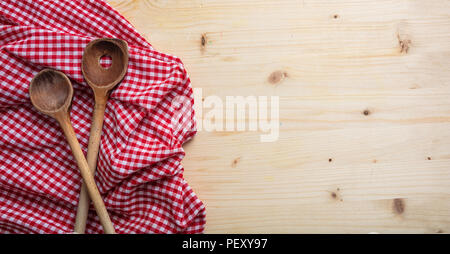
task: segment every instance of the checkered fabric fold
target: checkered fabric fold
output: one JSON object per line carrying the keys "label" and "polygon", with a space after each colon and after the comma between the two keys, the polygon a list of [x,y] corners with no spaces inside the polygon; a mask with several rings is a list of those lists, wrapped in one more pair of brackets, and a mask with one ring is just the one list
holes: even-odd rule
{"label": "checkered fabric fold", "polygon": [[[52,68],[63,72],[71,79],[74,89],[74,95],[71,111],[71,121],[83,151],[86,155],[93,104],[93,93],[82,77],[81,60],[84,48],[91,39],[105,37],[122,39],[128,42],[130,55],[128,71],[124,79],[111,94],[106,109],[97,169],[95,179],[117,233],[202,233],[205,225],[205,207],[183,178],[183,168],[180,162],[184,156],[182,145],[195,134],[192,90],[189,78],[183,65],[178,57],[158,52],[118,13],[103,1],[73,0],[1,0],[0,5],[0,226],[0,233],[68,233],[73,231],[78,200],[82,179],[63,133],[55,120],[38,112],[30,103],[28,89],[31,79],[43,68]],[[91,204],[86,233],[102,233],[102,228]]]}

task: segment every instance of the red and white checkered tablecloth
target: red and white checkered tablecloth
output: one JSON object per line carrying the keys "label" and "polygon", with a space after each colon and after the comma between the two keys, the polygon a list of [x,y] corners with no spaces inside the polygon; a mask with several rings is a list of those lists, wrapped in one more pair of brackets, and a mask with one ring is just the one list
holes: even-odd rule
{"label": "red and white checkered tablecloth", "polygon": [[[67,233],[73,231],[77,205],[82,179],[68,145],[59,126],[55,120],[36,111],[30,103],[28,88],[32,77],[45,67],[63,71],[71,80],[75,89],[71,112],[71,120],[81,146],[86,155],[92,111],[94,102],[91,90],[84,81],[81,70],[81,59],[85,45],[94,38],[106,37],[123,39],[128,42],[130,55],[128,71],[124,79],[111,94],[106,109],[97,170],[95,178],[117,233],[203,233],[205,222],[205,207],[183,178],[183,168],[180,163],[185,154],[181,145],[195,134],[195,124],[192,104],[193,98],[189,77],[180,59],[174,56],[158,52],[140,35],[127,20],[103,1],[95,0],[1,0],[0,5],[0,226],[0,233]],[[86,233],[102,233],[102,228],[91,204]]]}

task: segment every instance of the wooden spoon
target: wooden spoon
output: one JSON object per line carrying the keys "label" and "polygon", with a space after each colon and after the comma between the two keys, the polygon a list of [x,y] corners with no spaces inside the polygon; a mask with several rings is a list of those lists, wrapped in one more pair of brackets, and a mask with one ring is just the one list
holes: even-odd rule
{"label": "wooden spoon", "polygon": [[71,104],[73,93],[73,88],[71,82],[64,73],[49,69],[45,69],[38,73],[32,80],[29,89],[30,98],[34,107],[42,113],[52,117],[58,121],[65,135],[81,173],[83,179],[86,184],[87,190],[92,200],[105,233],[116,233],[98,189],[82,151],[70,121],[69,110]]}
{"label": "wooden spoon", "polygon": [[[95,99],[95,105],[91,123],[90,137],[88,146],[87,159],[88,165],[91,171],[92,175],[94,175],[96,168],[105,109],[110,91],[122,80],[126,73],[128,65],[128,47],[126,41],[115,39],[104,38],[91,41],[85,48],[82,59],[82,72],[86,81],[93,91]],[[78,233],[84,233],[87,219],[90,201],[84,182],[80,194],[74,231]],[[112,62],[110,67],[104,68],[100,63],[100,59],[105,56],[109,56]]]}

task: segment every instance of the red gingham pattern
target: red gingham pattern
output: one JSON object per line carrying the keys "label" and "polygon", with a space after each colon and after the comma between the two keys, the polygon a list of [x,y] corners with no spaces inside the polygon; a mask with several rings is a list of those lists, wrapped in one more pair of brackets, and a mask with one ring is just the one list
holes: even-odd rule
{"label": "red gingham pattern", "polygon": [[[28,88],[32,77],[44,68],[52,68],[63,72],[71,79],[74,89],[74,95],[71,111],[71,121],[83,151],[86,155],[93,104],[92,92],[82,77],[81,60],[84,48],[88,42],[95,38],[105,37],[122,39],[128,42],[130,55],[128,71],[124,79],[111,94],[106,109],[97,169],[95,179],[116,230],[119,233],[203,233],[205,222],[205,207],[183,178],[183,168],[180,163],[185,154],[181,145],[195,134],[192,90],[189,78],[181,61],[177,57],[158,52],[118,13],[103,1],[73,0],[1,0],[0,5],[0,205],[0,233],[70,233],[73,229],[81,183],[81,176],[61,129],[55,120],[36,111],[30,103]],[[91,204],[86,233],[102,233],[102,228]]]}

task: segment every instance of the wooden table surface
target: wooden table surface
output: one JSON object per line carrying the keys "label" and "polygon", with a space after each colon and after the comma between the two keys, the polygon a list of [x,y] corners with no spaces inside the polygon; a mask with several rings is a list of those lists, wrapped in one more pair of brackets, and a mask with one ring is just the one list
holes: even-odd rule
{"label": "wooden table surface", "polygon": [[202,88],[203,96],[279,96],[279,139],[274,142],[260,143],[260,131],[200,131],[193,140],[185,145],[185,177],[207,208],[207,233],[446,233],[450,231],[450,0],[383,0],[379,1],[359,0],[271,0],[108,0],[110,4],[129,20],[157,50],[175,55],[182,59],[189,74],[194,88]]}

